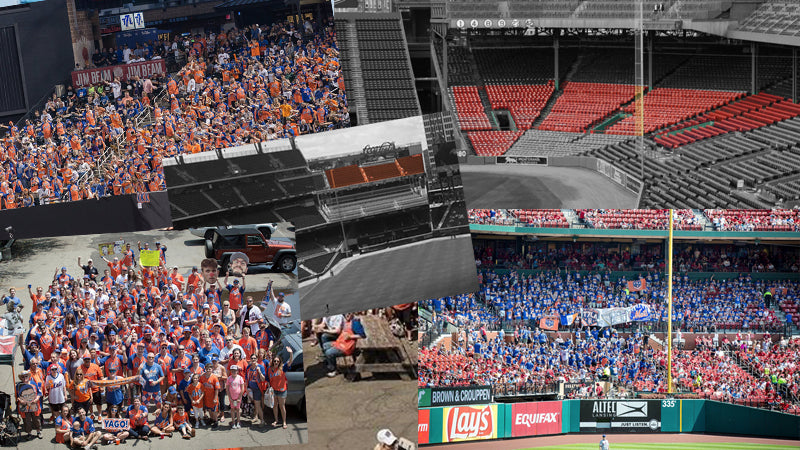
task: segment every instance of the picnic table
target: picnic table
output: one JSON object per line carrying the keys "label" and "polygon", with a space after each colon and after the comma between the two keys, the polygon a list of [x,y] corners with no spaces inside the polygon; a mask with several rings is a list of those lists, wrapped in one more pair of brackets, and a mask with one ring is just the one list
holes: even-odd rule
{"label": "picnic table", "polygon": [[414,357],[410,355],[402,341],[391,332],[386,319],[373,315],[359,316],[367,337],[358,340],[356,344],[356,352],[351,356],[341,356],[337,358],[337,367],[344,373],[346,378],[352,381],[367,376],[364,374],[387,373],[395,373],[400,375],[402,379],[407,380],[412,377],[416,378],[416,362]]}

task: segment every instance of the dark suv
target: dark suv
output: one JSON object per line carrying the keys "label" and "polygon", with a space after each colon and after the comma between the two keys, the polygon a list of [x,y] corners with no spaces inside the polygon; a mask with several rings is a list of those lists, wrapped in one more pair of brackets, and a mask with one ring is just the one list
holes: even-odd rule
{"label": "dark suv", "polygon": [[205,253],[207,258],[215,258],[220,264],[220,275],[226,275],[232,254],[240,252],[248,256],[250,265],[261,264],[271,264],[274,271],[291,272],[295,270],[297,261],[295,245],[290,242],[281,240],[271,240],[265,239],[261,232],[256,228],[236,227],[238,228],[226,229],[218,228],[211,231],[210,238],[205,239]]}

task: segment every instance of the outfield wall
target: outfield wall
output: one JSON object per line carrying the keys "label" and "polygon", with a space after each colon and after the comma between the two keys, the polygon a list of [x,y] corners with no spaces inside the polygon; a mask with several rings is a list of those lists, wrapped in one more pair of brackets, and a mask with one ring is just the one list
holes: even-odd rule
{"label": "outfield wall", "polygon": [[439,407],[419,409],[418,443],[423,445],[465,441],[498,439],[576,433],[703,433],[796,439],[800,439],[800,417],[772,411],[708,400],[679,399],[651,400],[571,400]]}
{"label": "outfield wall", "polygon": [[556,167],[583,168],[600,174],[640,197],[643,190],[643,183],[636,177],[622,170],[613,164],[600,158],[583,156],[481,156],[469,155],[459,158],[459,164],[476,165],[514,164],[529,165],[529,164]]}

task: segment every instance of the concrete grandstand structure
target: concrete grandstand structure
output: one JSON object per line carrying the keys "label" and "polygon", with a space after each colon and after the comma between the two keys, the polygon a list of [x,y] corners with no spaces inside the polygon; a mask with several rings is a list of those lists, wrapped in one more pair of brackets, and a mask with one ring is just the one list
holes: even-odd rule
{"label": "concrete grandstand structure", "polygon": [[[389,306],[413,298],[426,298],[426,292],[468,291],[475,286],[474,272],[470,266],[470,252],[465,205],[458,166],[439,166],[429,150],[423,118],[416,117],[313,135],[173,158],[164,162],[174,226],[178,228],[285,221],[293,221],[298,235],[298,270],[303,289],[303,312],[305,317],[320,317],[328,313],[327,305],[343,312],[358,310],[364,297],[347,298],[358,283],[350,283],[345,277],[370,269],[375,277],[388,277],[402,264],[414,278],[429,281],[409,285],[407,290],[395,288],[380,297]],[[460,261],[447,277],[428,276],[434,268],[445,261]],[[426,258],[424,264],[411,264],[422,243],[428,248],[441,250]],[[431,137],[444,133],[428,120]],[[363,288],[373,291],[378,288],[364,283]]]}
{"label": "concrete grandstand structure", "polygon": [[[471,170],[517,177],[516,172],[488,166],[511,156],[515,163],[535,161],[557,176],[566,167],[582,167],[587,176],[603,176],[626,187],[633,199],[630,206],[650,207],[671,206],[682,208],[791,206],[800,202],[800,172],[794,163],[800,138],[797,134],[798,107],[796,59],[800,13],[795,2],[777,1],[647,0],[643,1],[644,57],[644,140],[639,144],[634,102],[636,53],[633,30],[638,26],[638,2],[633,0],[543,1],[397,1],[390,7],[402,17],[422,111],[455,116],[458,130],[454,139],[463,162],[481,165]],[[423,43],[417,20],[424,15],[430,16],[429,39]],[[352,2],[344,11],[360,11],[362,17],[372,16],[366,2]],[[481,174],[469,173],[467,198],[471,185],[481,185]],[[423,96],[439,98],[439,103],[423,101]],[[555,203],[536,206],[567,206],[556,198]],[[520,206],[536,194],[518,199]],[[580,183],[569,186],[580,191]]]}

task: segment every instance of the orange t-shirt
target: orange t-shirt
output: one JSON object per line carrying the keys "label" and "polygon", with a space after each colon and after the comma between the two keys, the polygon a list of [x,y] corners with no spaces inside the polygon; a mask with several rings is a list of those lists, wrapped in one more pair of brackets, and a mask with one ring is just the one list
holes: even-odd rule
{"label": "orange t-shirt", "polygon": [[188,413],[184,412],[185,413],[181,414],[177,413],[174,413],[172,417],[174,426],[177,427],[183,424],[188,422]]}
{"label": "orange t-shirt", "polygon": [[241,346],[245,353],[245,359],[248,360],[253,353],[255,353],[258,347],[257,342],[251,335],[247,337],[243,337],[237,342]]}
{"label": "orange t-shirt", "polygon": [[70,385],[73,390],[74,388],[74,395],[75,401],[80,402],[87,402],[92,400],[92,389],[88,385],[87,380],[85,379],[78,383],[71,383]]}
{"label": "orange t-shirt", "polygon": [[191,384],[186,388],[188,394],[192,402],[192,406],[198,406],[198,407],[202,405],[202,401],[201,397],[204,393],[203,386],[200,382],[197,385]]}
{"label": "orange t-shirt", "polygon": [[[84,374],[84,378],[88,380],[100,380],[103,376],[102,369],[98,365],[94,363],[90,363],[89,367],[82,366]],[[92,387],[92,392],[99,392],[99,387]]]}
{"label": "orange t-shirt", "polygon": [[218,378],[213,373],[209,374],[205,373],[200,376],[200,382],[204,395],[204,406],[209,407],[213,407],[217,404],[218,398],[215,391],[220,389],[220,384]]}

